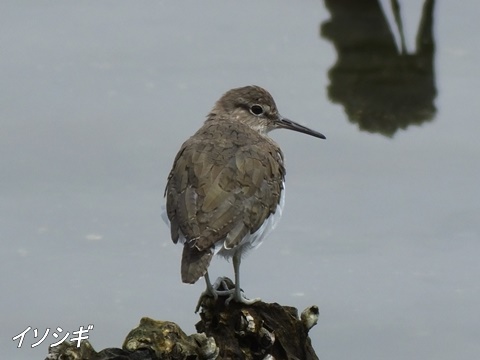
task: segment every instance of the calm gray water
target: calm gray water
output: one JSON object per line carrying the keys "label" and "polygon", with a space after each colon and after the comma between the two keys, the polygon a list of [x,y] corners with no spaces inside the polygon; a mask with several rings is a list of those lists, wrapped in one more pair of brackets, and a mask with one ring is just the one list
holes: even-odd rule
{"label": "calm gray water", "polygon": [[[436,2],[430,17],[421,0],[400,3],[406,55],[398,56],[403,42],[388,1],[384,1],[385,17],[374,1],[364,1],[359,9],[350,1],[177,2],[124,0],[68,2],[6,0],[0,4],[0,236],[0,348],[5,359],[44,359],[57,327],[65,333],[93,324],[89,339],[96,350],[118,346],[142,316],[174,321],[191,334],[198,319],[192,312],[204,284],[182,285],[179,273],[181,248],[173,245],[160,215],[165,183],[173,158],[182,142],[198,128],[219,96],[230,88],[256,83],[271,91],[282,114],[326,134],[326,141],[283,130],[271,134],[284,149],[287,165],[287,195],[284,215],[275,232],[242,263],[243,288],[248,296],[302,308],[316,303],[321,311],[319,324],[309,334],[320,359],[477,359],[480,353],[480,182],[479,101],[475,98],[479,85],[478,1]],[[230,264],[216,258],[211,268],[212,277],[234,274]],[[20,349],[11,338],[31,326]],[[48,338],[32,349],[48,328]],[[351,2],[352,12],[337,5]]]}

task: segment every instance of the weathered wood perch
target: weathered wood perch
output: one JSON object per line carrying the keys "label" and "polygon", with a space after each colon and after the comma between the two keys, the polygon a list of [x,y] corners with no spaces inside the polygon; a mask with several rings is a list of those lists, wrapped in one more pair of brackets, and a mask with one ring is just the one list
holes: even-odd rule
{"label": "weathered wood perch", "polygon": [[318,359],[312,347],[308,332],[316,323],[318,318],[318,306],[312,306],[304,310],[299,318],[297,309],[289,306],[282,306],[276,303],[259,302],[249,305],[232,302],[225,307],[225,297],[212,298],[204,297],[201,304],[200,321],[195,325],[198,333],[187,336],[175,323],[168,321],[158,321],[145,317],[141,319],[138,327],[130,331],[121,348],[109,348],[96,352],[88,341],[83,341],[78,349],[75,344],[67,342],[50,349],[46,360],[75,360],[79,359],[92,360],[157,360],[161,359],[190,360],[237,359],[294,360],[292,359],[309,360]]}

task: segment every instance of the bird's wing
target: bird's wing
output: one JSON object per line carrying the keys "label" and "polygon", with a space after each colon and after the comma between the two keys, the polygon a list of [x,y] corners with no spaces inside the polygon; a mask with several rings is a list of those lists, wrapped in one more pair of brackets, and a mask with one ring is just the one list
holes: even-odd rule
{"label": "bird's wing", "polygon": [[180,234],[200,251],[210,249],[218,242],[224,242],[225,248],[232,248],[239,244],[245,235],[257,231],[265,220],[275,211],[280,199],[285,173],[282,154],[273,143],[260,143],[248,146],[237,147],[227,143],[214,147],[209,141],[196,141],[189,139],[182,147],[176,158],[168,180],[166,191],[167,203],[167,213],[171,223],[171,235],[174,242],[178,241]]}

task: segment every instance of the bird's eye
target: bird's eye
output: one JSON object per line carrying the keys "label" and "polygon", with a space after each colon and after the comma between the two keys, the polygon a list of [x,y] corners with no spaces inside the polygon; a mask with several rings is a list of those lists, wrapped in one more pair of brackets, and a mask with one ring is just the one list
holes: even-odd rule
{"label": "bird's eye", "polygon": [[250,111],[253,115],[258,116],[262,115],[264,112],[264,110],[262,106],[258,105],[253,105],[250,107]]}

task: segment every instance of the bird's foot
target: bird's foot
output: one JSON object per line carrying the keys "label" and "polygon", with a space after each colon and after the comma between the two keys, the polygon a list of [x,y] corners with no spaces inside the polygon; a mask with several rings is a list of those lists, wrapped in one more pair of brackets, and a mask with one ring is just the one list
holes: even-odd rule
{"label": "bird's foot", "polygon": [[[206,297],[211,297],[215,302],[218,298],[218,296],[225,296],[231,294],[230,286],[234,284],[229,278],[225,277],[218,277],[214,284],[210,284],[208,280],[206,290],[202,292],[200,296],[195,309],[195,313],[198,312],[203,302]],[[222,287],[227,290],[218,290]]]}
{"label": "bird's foot", "polygon": [[208,298],[213,298],[214,302],[217,301],[219,295],[216,290],[212,292],[207,286],[207,289],[201,293],[200,297],[199,298],[195,309],[195,313],[199,313],[198,312],[200,308],[203,304],[205,299]]}
{"label": "bird's foot", "polygon": [[[226,277],[219,277],[213,286],[216,292],[220,296],[229,296],[225,301],[225,305],[228,306],[232,300],[236,302],[241,304],[250,305],[257,302],[263,300],[259,298],[249,299],[243,294],[243,290],[235,285],[232,280]],[[219,290],[220,287],[226,290]]]}
{"label": "bird's foot", "polygon": [[213,297],[215,302],[217,300],[218,296],[216,293],[210,293],[208,290],[208,289],[201,293],[201,294],[199,298],[195,309],[195,313],[199,313],[198,312],[203,303],[205,298],[209,297]]}
{"label": "bird's foot", "polygon": [[231,291],[229,297],[225,300],[225,304],[227,307],[232,300],[238,303],[241,303],[246,305],[250,305],[261,300],[260,298],[249,299],[244,295],[242,290],[240,289],[239,288],[238,292],[236,288]]}
{"label": "bird's foot", "polygon": [[250,299],[246,298],[244,294],[242,289],[237,287],[232,280],[227,277],[219,277],[212,286],[217,296],[229,296],[225,301],[225,305],[229,306],[228,305],[232,300],[236,302],[245,304],[250,305],[261,300],[260,298]]}
{"label": "bird's foot", "polygon": [[230,295],[235,288],[235,285],[232,280],[227,277],[218,277],[216,281],[212,285],[212,290],[219,296],[223,296]]}
{"label": "bird's foot", "polygon": [[243,294],[243,290],[239,288],[237,289],[235,285],[232,280],[227,277],[219,277],[212,285],[208,286],[206,290],[202,293],[198,301],[195,311],[196,314],[202,305],[205,298],[208,297],[213,298],[215,302],[219,296],[227,296],[229,297],[225,300],[225,304],[227,307],[232,300],[238,303],[249,305],[262,300],[259,298],[249,299]]}

